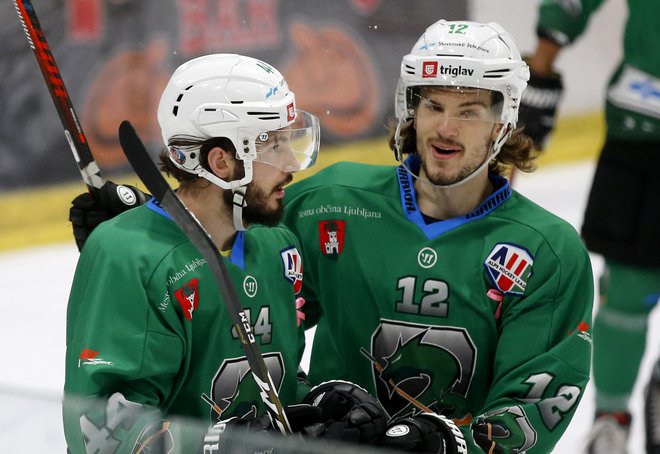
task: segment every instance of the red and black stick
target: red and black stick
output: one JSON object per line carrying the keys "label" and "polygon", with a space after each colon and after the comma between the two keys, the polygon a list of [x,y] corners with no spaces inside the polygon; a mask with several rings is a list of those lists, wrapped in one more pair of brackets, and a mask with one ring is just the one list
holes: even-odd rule
{"label": "red and black stick", "polygon": [[24,30],[29,44],[33,51],[55,106],[63,127],[65,135],[80,171],[84,182],[92,193],[103,185],[104,181],[101,176],[99,168],[92,154],[87,141],[77,117],[64,82],[37,17],[33,6],[30,0],[13,0],[15,7]]}

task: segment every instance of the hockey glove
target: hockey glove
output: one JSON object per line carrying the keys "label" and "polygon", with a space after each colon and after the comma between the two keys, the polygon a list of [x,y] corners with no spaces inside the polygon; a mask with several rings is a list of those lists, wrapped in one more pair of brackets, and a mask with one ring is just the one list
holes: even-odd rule
{"label": "hockey glove", "polygon": [[131,208],[144,204],[147,199],[147,195],[135,187],[126,185],[119,185],[107,180],[102,187],[96,191],[94,197],[88,192],[79,195],[73,199],[69,214],[69,219],[72,224],[73,232],[77,247],[80,251],[91,232],[101,223]]}
{"label": "hockey glove", "polygon": [[453,421],[437,414],[431,413],[423,413],[414,417],[405,417],[397,419],[390,423],[385,434],[380,440],[379,445],[384,448],[405,451],[434,454],[449,454],[468,453],[467,445],[461,431]]}
{"label": "hockey glove", "polygon": [[324,438],[359,443],[371,443],[379,439],[385,431],[387,424],[387,416],[378,402],[364,389],[350,382],[337,380],[325,382],[313,388],[302,402],[322,409],[322,419],[325,425],[325,431],[317,436]]}
{"label": "hockey glove", "polygon": [[556,73],[546,76],[536,75],[532,72],[526,88],[523,92],[521,99],[519,120],[524,126],[524,133],[532,138],[537,149],[544,150],[549,135],[555,125],[556,113],[563,89],[563,84],[560,74]]}
{"label": "hockey glove", "polygon": [[[237,454],[273,452],[280,452],[273,447],[284,442],[273,439],[281,435],[279,430],[273,427],[267,414],[255,418],[253,412],[241,417],[234,417],[220,421],[211,427],[205,436],[200,452],[204,454],[218,453],[225,454]],[[301,404],[297,405],[286,406],[284,410],[292,430],[293,436],[314,438],[326,431],[321,419],[322,410],[311,405]]]}

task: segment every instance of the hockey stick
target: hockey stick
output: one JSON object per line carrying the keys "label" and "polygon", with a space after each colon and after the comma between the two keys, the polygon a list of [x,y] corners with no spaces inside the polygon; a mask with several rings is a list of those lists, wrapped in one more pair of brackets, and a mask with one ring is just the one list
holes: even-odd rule
{"label": "hockey stick", "polygon": [[174,220],[200,252],[215,276],[225,304],[232,318],[242,346],[255,381],[261,390],[261,396],[272,423],[284,434],[292,432],[273,382],[262,355],[253,335],[249,320],[244,311],[223,260],[216,246],[201,224],[184,205],[171,188],[151,158],[130,122],[124,120],[119,127],[119,140],[125,155],[136,173],[154,197],[159,201],[160,205]]}
{"label": "hockey stick", "polygon": [[[400,388],[396,384],[392,379],[388,379],[387,384],[398,394],[406,400],[411,404],[416,407],[423,412],[430,413],[435,413],[429,408],[420,402]],[[360,347],[360,352],[366,357],[370,360],[378,372],[382,375],[383,368],[374,356],[369,353],[364,347]]]}
{"label": "hockey stick", "polygon": [[66,139],[77,163],[83,180],[92,194],[104,184],[99,168],[92,154],[87,141],[74,110],[70,97],[37,17],[33,6],[30,0],[13,0],[14,5],[17,12],[29,44],[33,51],[53,101],[63,127]]}

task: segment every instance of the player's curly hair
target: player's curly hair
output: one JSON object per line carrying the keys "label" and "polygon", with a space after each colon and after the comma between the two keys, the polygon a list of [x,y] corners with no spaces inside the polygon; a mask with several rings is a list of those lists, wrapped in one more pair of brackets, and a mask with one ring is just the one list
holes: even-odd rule
{"label": "player's curly hair", "polygon": [[[512,133],[508,140],[503,144],[499,153],[489,164],[488,171],[500,176],[505,176],[511,167],[515,167],[521,171],[526,172],[533,172],[536,168],[536,164],[534,161],[540,153],[539,150],[534,147],[532,139],[524,133],[522,127],[518,127]],[[404,154],[417,154],[416,133],[412,120],[401,127],[400,135],[402,140],[402,148],[401,152]],[[395,134],[398,122],[394,121],[388,125],[389,133],[389,144],[390,148],[396,155]]]}

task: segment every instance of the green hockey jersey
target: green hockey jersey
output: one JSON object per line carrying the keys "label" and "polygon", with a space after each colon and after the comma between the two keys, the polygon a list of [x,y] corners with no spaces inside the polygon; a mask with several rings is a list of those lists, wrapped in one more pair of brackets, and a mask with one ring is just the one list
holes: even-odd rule
{"label": "green hockey jersey", "polygon": [[[660,42],[660,28],[657,24],[660,16],[660,3],[656,0],[627,0],[628,8],[628,15],[624,33],[623,48],[623,59],[610,80],[605,109],[608,135],[617,139],[639,141],[660,141],[660,52],[656,43]],[[538,29],[541,34],[548,36],[561,45],[569,44],[579,37],[586,28],[590,17],[602,4],[604,0],[577,0],[573,1],[553,0],[543,0],[539,14]],[[589,70],[585,68],[585,77],[588,77]]]}
{"label": "green hockey jersey", "polygon": [[[507,436],[497,441],[504,452],[549,453],[568,425],[588,383],[590,367],[593,282],[590,259],[574,228],[511,189],[506,179],[490,176],[497,189],[476,209],[463,217],[427,223],[418,208],[412,177],[403,167],[337,163],[287,189],[285,223],[299,236],[305,262],[306,323],[316,324],[309,376],[313,384],[336,377],[358,383],[374,393],[392,418],[418,410],[393,388],[397,387],[431,409],[451,417],[461,424],[471,452],[482,452],[473,442],[470,421],[502,426]],[[411,158],[410,167],[419,168],[419,163]]]}
{"label": "green hockey jersey", "polygon": [[[168,420],[191,418],[200,422],[197,431],[222,418],[245,414],[252,410],[264,413],[264,406],[214,276],[199,252],[167,214],[152,201],[145,206],[128,211],[97,227],[86,243],[78,263],[68,305],[64,421],[67,444],[74,454],[88,452],[129,453],[157,432],[178,452],[196,452],[202,442],[203,432],[177,430]],[[238,233],[226,265],[283,404],[297,403],[306,390],[300,388],[295,377],[304,346],[304,337],[295,300],[302,284],[302,265],[296,239],[287,229],[256,226]]]}

